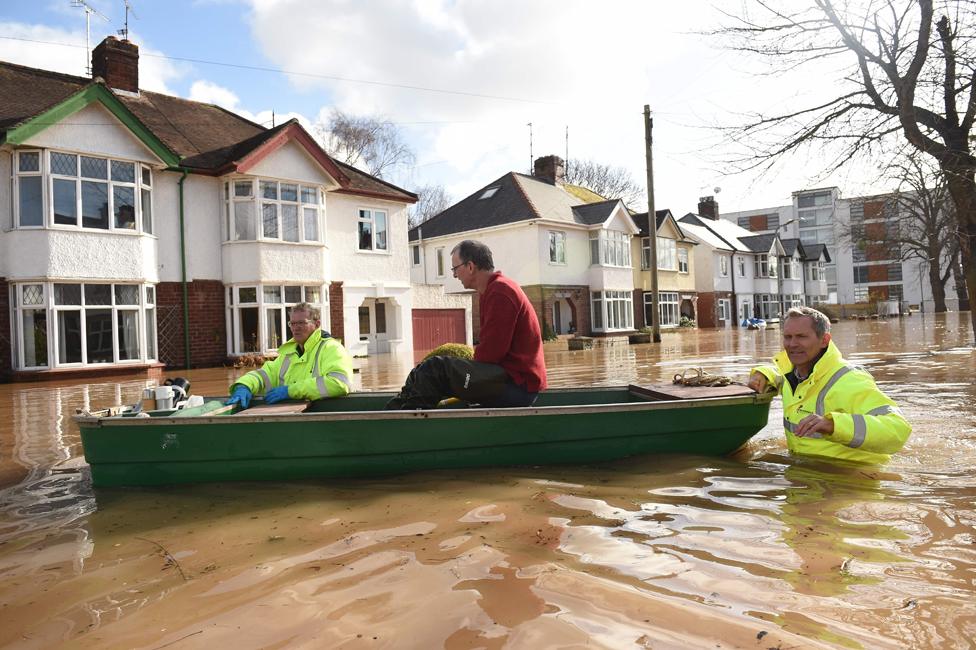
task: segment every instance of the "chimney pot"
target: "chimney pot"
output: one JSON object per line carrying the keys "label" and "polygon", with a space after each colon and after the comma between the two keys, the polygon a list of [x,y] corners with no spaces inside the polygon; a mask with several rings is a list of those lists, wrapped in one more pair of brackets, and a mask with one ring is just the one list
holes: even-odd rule
{"label": "chimney pot", "polygon": [[138,67],[139,55],[138,46],[127,40],[120,40],[112,36],[108,36],[92,51],[92,79],[102,78],[108,87],[138,94]]}
{"label": "chimney pot", "polygon": [[565,170],[564,161],[558,156],[550,155],[538,158],[534,162],[534,177],[552,184],[561,184],[565,183]]}
{"label": "chimney pot", "polygon": [[715,200],[714,196],[699,197],[698,208],[698,215],[714,220],[719,220],[719,208],[718,204]]}

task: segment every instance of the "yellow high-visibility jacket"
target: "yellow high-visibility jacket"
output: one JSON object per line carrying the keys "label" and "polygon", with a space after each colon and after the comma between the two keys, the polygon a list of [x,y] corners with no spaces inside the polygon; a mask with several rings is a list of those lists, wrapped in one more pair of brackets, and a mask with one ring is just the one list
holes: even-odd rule
{"label": "yellow high-visibility jacket", "polygon": [[[763,366],[752,369],[763,374],[783,397],[784,425],[789,451],[798,454],[834,458],[863,463],[880,464],[890,460],[890,455],[901,449],[911,433],[911,426],[904,418],[894,401],[887,397],[876,385],[870,373],[863,369],[848,364],[834,343],[830,341],[827,351],[816,363],[810,376],[798,384],[795,393],[785,375],[794,369],[784,350],[772,359],[777,367]],[[819,433],[806,437],[799,437],[794,434],[797,424],[813,412],[833,421],[835,431],[830,435]]]}
{"label": "yellow high-visibility jacket", "polygon": [[255,394],[264,394],[272,388],[287,384],[290,399],[313,400],[346,396],[350,392],[353,373],[352,357],[339,341],[317,329],[306,339],[303,354],[299,355],[295,339],[290,339],[279,348],[277,357],[267,362],[259,369],[250,371],[236,380],[230,390],[237,384],[245,386]]}

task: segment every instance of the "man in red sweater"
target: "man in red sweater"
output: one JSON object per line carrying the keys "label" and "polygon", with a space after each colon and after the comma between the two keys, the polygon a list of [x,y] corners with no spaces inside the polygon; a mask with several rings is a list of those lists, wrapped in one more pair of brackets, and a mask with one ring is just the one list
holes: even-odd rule
{"label": "man in red sweater", "polygon": [[480,340],[475,349],[473,361],[451,357],[437,356],[424,361],[412,370],[399,394],[387,404],[387,409],[415,409],[434,408],[442,398],[453,397],[490,407],[523,407],[533,405],[538,394],[547,387],[540,326],[534,310],[518,284],[495,271],[490,248],[479,242],[465,239],[452,250],[452,272],[466,289],[475,289],[479,295],[480,317]]}

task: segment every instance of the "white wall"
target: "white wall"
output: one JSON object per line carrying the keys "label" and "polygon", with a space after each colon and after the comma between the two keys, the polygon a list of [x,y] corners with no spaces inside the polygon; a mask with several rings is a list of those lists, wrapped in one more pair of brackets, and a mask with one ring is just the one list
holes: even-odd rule
{"label": "white wall", "polygon": [[145,235],[85,230],[51,229],[12,230],[3,235],[7,249],[4,256],[4,274],[10,280],[27,279],[138,280],[149,282],[157,282],[155,240]]}
{"label": "white wall", "polygon": [[294,141],[289,141],[252,167],[247,171],[248,175],[309,184],[323,185],[328,188],[337,186],[335,180],[325,173],[319,165],[300,144]]}
{"label": "white wall", "polygon": [[25,142],[24,146],[56,149],[143,162],[150,165],[159,165],[163,163],[113,115],[99,103],[93,103],[40,132]]}

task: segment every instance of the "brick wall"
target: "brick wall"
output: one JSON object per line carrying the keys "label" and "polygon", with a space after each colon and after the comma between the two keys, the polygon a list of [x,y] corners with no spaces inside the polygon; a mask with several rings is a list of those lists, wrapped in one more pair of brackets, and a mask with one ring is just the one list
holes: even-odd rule
{"label": "brick wall", "polygon": [[12,374],[13,366],[11,347],[10,297],[10,293],[9,284],[6,278],[0,278],[0,380],[6,380]]}
{"label": "brick wall", "polygon": [[[574,328],[578,335],[592,336],[590,319],[589,296],[589,287],[580,285],[531,285],[522,288],[535,311],[541,327],[545,332],[546,326],[553,328],[552,316],[554,303],[558,300],[565,300],[569,302]],[[477,319],[474,326],[479,327]]]}
{"label": "brick wall", "polygon": [[714,292],[704,292],[698,294],[697,309],[697,316],[698,326],[702,328],[714,328],[719,326],[718,315],[718,295]]}
{"label": "brick wall", "polygon": [[[226,329],[224,287],[220,280],[196,280],[188,284],[189,327],[190,333],[190,362],[193,368],[219,365],[225,361],[227,334]],[[171,368],[186,368],[184,333],[182,284],[178,282],[162,282],[156,287],[159,360]]]}
{"label": "brick wall", "polygon": [[344,299],[343,282],[339,281],[334,281],[329,286],[329,308],[330,322],[329,331],[333,337],[342,340],[345,344],[344,327],[344,317],[343,313]]}

